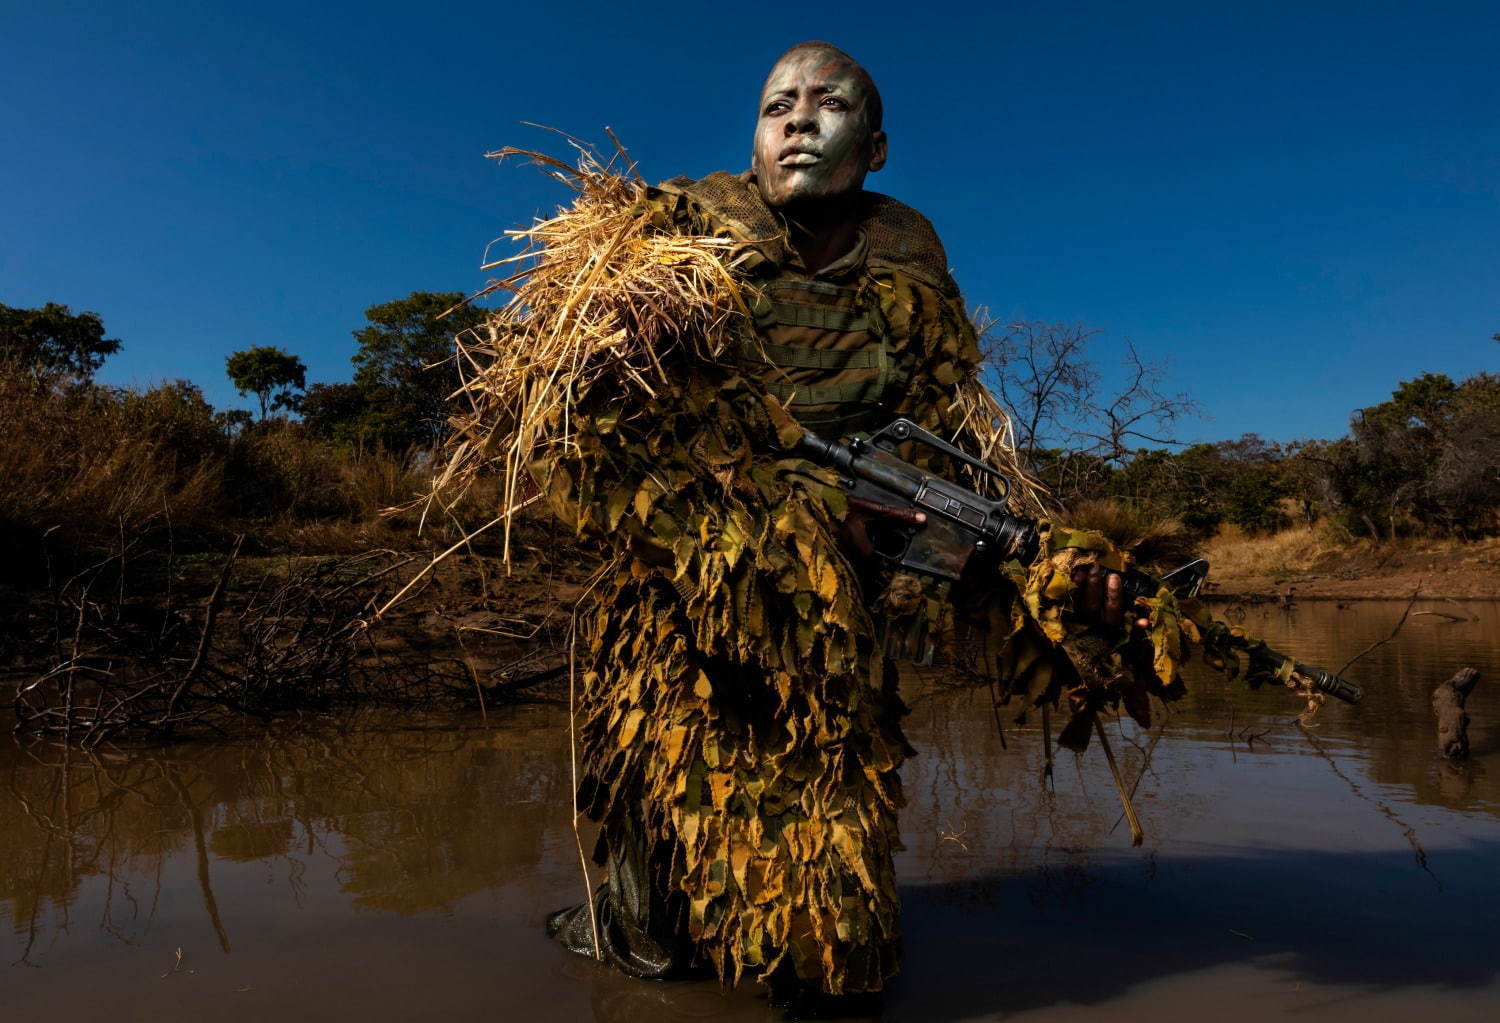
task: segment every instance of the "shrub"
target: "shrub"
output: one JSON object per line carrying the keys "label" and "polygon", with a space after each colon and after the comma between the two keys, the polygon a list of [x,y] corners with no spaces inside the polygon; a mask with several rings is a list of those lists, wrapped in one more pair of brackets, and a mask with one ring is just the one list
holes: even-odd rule
{"label": "shrub", "polygon": [[[118,547],[121,536],[132,537],[156,527],[195,529],[212,520],[220,495],[220,465],[214,449],[217,441],[192,423],[208,407],[194,405],[195,389],[173,384],[134,396],[82,382],[40,381],[23,366],[0,363],[0,407],[6,408],[7,429],[0,433],[0,538],[26,561],[34,563],[41,540],[58,550]],[[186,451],[173,447],[194,438]]]}

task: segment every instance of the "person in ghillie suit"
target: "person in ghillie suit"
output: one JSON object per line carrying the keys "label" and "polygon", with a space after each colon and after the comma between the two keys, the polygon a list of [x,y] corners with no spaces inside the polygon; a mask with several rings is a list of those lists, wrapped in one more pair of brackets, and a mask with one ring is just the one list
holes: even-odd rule
{"label": "person in ghillie suit", "polygon": [[978,380],[979,346],[938,237],[921,214],[862,185],[888,156],[879,95],[865,69],[836,47],[818,42],[796,45],[776,62],[762,90],[751,171],[644,186],[585,159],[576,175],[549,161],[582,194],[572,208],[532,228],[528,268],[506,282],[517,295],[490,325],[466,388],[475,412],[455,419],[455,465],[503,462],[507,514],[539,491],[560,518],[613,553],[580,615],[579,807],[601,825],[595,857],[609,872],[591,901],[551,916],[547,929],[571,950],[603,958],[635,977],[663,978],[710,966],[726,984],[747,976],[833,995],[879,991],[900,966],[901,940],[895,873],[904,715],[884,634],[926,628],[951,638],[956,617],[985,636],[983,665],[1018,709],[1066,703],[1073,715],[1060,740],[1081,749],[1101,708],[1121,705],[1141,719],[1149,694],[1175,698],[1183,643],[1198,636],[1169,596],[1139,603],[1137,628],[1126,634],[1117,576],[1129,559],[1099,538],[1042,523],[1043,555],[1030,567],[1009,562],[969,601],[880,569],[861,540],[866,509],[853,509],[834,476],[795,456],[794,443],[809,428],[828,438],[866,434],[903,415],[1018,479],[1012,509],[1034,515],[1043,512],[1004,436],[1004,417]]}
{"label": "person in ghillie suit", "polygon": [[[705,959],[726,979],[781,970],[832,994],[879,990],[900,965],[900,937],[893,855],[898,848],[899,766],[908,753],[892,671],[878,649],[862,568],[840,547],[843,496],[782,450],[778,438],[799,424],[830,437],[871,432],[897,414],[951,436],[959,426],[954,389],[976,373],[979,351],[942,247],[927,219],[899,202],[861,190],[865,175],[886,162],[879,97],[867,73],[843,52],[814,42],[793,48],[776,63],[763,89],[751,172],[669,181],[644,195],[656,229],[732,239],[736,272],[753,286],[752,326],[719,363],[688,366],[680,395],[649,420],[589,437],[591,473],[552,497],[574,521],[581,482],[600,498],[601,534],[624,524],[631,556],[602,598],[587,637],[591,656],[583,712],[584,802],[603,827],[599,846],[611,871],[594,904],[555,915],[548,925],[569,947],[593,955],[595,920],[605,956],[632,975],[663,978]],[[609,495],[633,495],[651,477],[667,481],[647,517],[610,515]]]}

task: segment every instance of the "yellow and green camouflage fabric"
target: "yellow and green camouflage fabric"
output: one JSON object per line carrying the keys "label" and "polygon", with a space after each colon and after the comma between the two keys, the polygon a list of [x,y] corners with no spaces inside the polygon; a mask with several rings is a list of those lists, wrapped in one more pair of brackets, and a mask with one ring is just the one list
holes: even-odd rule
{"label": "yellow and green camouflage fabric", "polygon": [[[601,846],[636,829],[651,843],[670,843],[670,876],[653,880],[685,895],[691,939],[727,982],[789,963],[799,977],[831,993],[876,990],[898,969],[900,941],[893,863],[901,792],[897,770],[909,750],[899,725],[903,709],[874,641],[874,625],[855,574],[834,539],[834,525],[848,510],[831,477],[784,453],[801,433],[794,411],[836,416],[840,405],[859,404],[886,417],[902,415],[951,434],[954,385],[973,377],[979,357],[974,335],[951,279],[879,259],[886,241],[872,224],[861,235],[862,259],[817,278],[799,272],[783,252],[766,255],[776,236],[733,229],[689,186],[647,191],[653,229],[729,235],[748,242],[737,263],[758,294],[759,324],[721,365],[685,359],[668,374],[678,386],[653,398],[594,385],[578,415],[576,455],[533,467],[558,515],[619,551],[585,626],[587,652],[580,712],[584,802],[602,826]],[[791,382],[772,359],[787,352],[857,352],[881,347],[887,367],[802,357]],[[798,405],[796,393],[853,381],[862,398]],[[730,177],[742,202],[759,202],[753,185]],[[942,251],[928,226],[923,244]]]}
{"label": "yellow and green camouflage fabric", "polygon": [[903,712],[871,613],[926,617],[944,635],[976,633],[981,668],[1002,682],[1019,713],[1040,702],[1066,701],[1075,713],[1060,739],[1081,748],[1099,709],[1117,705],[1144,717],[1149,695],[1175,698],[1184,640],[1199,638],[1200,618],[1165,595],[1150,604],[1151,628],[1143,638],[1113,647],[1070,612],[1071,569],[1094,558],[1119,569],[1127,558],[1099,538],[1043,524],[1046,555],[1028,570],[1014,563],[974,592],[935,593],[903,576],[868,594],[834,537],[848,506],[831,475],[787,454],[807,424],[831,437],[904,416],[974,451],[957,403],[961,389],[978,387],[979,346],[936,236],[924,218],[893,200],[867,193],[857,252],[819,274],[806,274],[785,242],[784,228],[746,177],[723,174],[641,190],[641,230],[722,237],[737,243],[727,262],[757,297],[739,340],[716,362],[675,347],[664,355],[666,385],[648,396],[625,379],[593,385],[574,410],[577,442],[531,467],[556,514],[616,552],[584,620],[580,803],[601,826],[599,857],[640,835],[658,892],[685,906],[685,925],[698,953],[729,983],[780,968],[831,993],[879,990],[900,965],[900,931],[892,855],[899,849],[900,765],[910,751],[899,725]]}
{"label": "yellow and green camouflage fabric", "polygon": [[[1045,518],[1040,522],[1041,552],[1029,569],[1013,562],[1006,565],[1012,588],[986,586],[982,592],[957,592],[953,601],[957,620],[979,639],[967,647],[981,676],[997,680],[1002,701],[1015,707],[1020,720],[1035,706],[1065,706],[1071,714],[1057,738],[1061,745],[1079,751],[1086,749],[1100,711],[1123,711],[1144,727],[1151,726],[1151,696],[1170,703],[1185,695],[1181,669],[1196,647],[1205,663],[1233,679],[1243,669],[1252,688],[1270,682],[1296,691],[1314,711],[1325,699],[1291,673],[1292,662],[1286,660],[1273,675],[1257,665],[1253,655],[1266,645],[1242,628],[1213,620],[1202,600],[1175,596],[1164,586],[1155,597],[1138,599],[1128,614],[1147,623],[1117,636],[1099,629],[1096,619],[1076,613],[1074,573],[1078,568],[1096,563],[1111,571],[1124,572],[1134,567],[1130,553],[1117,548],[1098,532],[1072,529]],[[1242,665],[1240,654],[1250,655]]]}

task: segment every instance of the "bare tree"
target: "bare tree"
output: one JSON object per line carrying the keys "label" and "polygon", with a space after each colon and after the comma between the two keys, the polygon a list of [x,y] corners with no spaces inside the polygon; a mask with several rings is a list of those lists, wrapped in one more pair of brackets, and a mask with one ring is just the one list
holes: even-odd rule
{"label": "bare tree", "polygon": [[1146,361],[1131,341],[1126,341],[1126,355],[1124,359],[1128,382],[1108,404],[1099,401],[1082,410],[1086,418],[1093,421],[1095,429],[1081,428],[1077,435],[1093,442],[1092,452],[1111,462],[1119,463],[1145,443],[1157,445],[1176,445],[1180,443],[1171,435],[1178,419],[1201,415],[1201,406],[1184,393],[1166,394],[1161,389],[1166,377],[1167,363]]}
{"label": "bare tree", "polygon": [[1173,429],[1181,418],[1198,415],[1201,408],[1184,394],[1164,392],[1167,363],[1147,361],[1128,340],[1124,357],[1125,385],[1113,393],[1104,388],[1095,362],[1090,355],[1090,344],[1101,332],[1086,325],[1032,321],[1004,324],[979,309],[975,318],[991,384],[1012,417],[1018,446],[1062,497],[1079,496],[1112,464],[1119,466],[1143,445],[1176,445]]}
{"label": "bare tree", "polygon": [[976,316],[982,354],[1001,401],[1012,417],[1017,447],[1025,452],[1065,443],[1075,432],[1068,420],[1094,399],[1099,376],[1087,358],[1088,343],[1099,332],[1083,325],[1027,321],[1014,324],[1001,324],[982,309]]}

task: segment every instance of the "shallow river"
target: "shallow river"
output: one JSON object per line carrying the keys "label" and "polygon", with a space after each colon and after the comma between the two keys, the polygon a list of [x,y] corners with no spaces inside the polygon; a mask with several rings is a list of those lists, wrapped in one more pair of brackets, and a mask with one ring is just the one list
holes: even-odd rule
{"label": "shallow river", "polygon": [[[1500,1017],[1500,605],[1429,603],[1416,609],[1479,616],[1475,622],[1422,614],[1348,672],[1369,691],[1361,707],[1326,706],[1309,736],[1294,725],[1295,701],[1281,692],[1252,693],[1197,674],[1195,693],[1174,708],[1136,795],[1147,840],[1134,850],[1099,749],[1058,758],[1053,787],[1042,786],[1039,730],[1010,728],[1001,749],[985,691],[953,690],[909,677],[909,736],[921,754],[907,764],[901,878],[908,960],[883,1010],[887,1020],[1140,1019],[1494,1020]],[[5,1020],[777,1020],[753,985],[727,995],[711,983],[651,984],[629,981],[555,948],[540,935],[541,915],[584,894],[570,815],[566,707],[538,704],[460,720],[367,715],[289,724],[257,739],[87,753],[0,738],[0,1002]],[[1247,626],[1331,670],[1393,629],[1402,602],[1249,609]],[[1436,757],[1428,691],[1465,664],[1485,673],[1471,701],[1473,761],[1454,767]],[[1124,772],[1135,779],[1154,736],[1124,724],[1110,730]]]}

